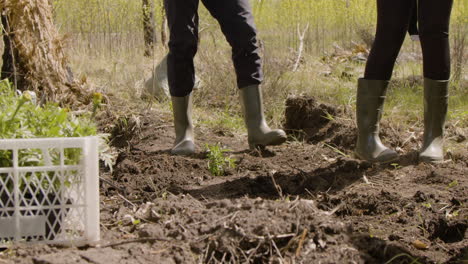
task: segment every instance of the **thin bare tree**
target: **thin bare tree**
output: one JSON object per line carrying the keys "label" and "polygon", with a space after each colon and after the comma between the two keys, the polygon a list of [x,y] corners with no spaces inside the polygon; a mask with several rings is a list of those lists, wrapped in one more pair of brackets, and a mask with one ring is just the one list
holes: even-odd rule
{"label": "thin bare tree", "polygon": [[145,49],[144,55],[148,57],[149,57],[153,56],[154,48],[155,45],[157,40],[156,34],[156,30],[154,16],[154,5],[153,0],[142,0],[143,22]]}

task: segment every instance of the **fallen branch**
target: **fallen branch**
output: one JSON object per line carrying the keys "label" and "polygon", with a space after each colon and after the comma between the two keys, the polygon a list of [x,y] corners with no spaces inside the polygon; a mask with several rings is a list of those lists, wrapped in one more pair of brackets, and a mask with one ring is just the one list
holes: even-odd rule
{"label": "fallen branch", "polygon": [[170,242],[170,240],[159,238],[149,237],[151,238],[141,238],[132,240],[128,240],[112,243],[102,246],[100,247],[102,248],[106,248],[118,246],[126,244],[137,243],[144,243],[161,241],[164,242]]}

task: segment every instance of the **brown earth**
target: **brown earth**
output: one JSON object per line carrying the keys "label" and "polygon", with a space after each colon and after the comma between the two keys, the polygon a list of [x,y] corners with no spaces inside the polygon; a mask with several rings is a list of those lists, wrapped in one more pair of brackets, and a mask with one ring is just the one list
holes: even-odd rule
{"label": "brown earth", "polygon": [[[167,116],[147,112],[140,117],[140,122],[126,122],[127,127],[113,126],[114,144],[121,148],[114,171],[102,170],[101,193],[102,242],[98,245],[75,248],[48,246],[16,246],[3,252],[0,263],[64,264],[69,263],[459,263],[468,264],[468,178],[468,162],[466,148],[449,154],[451,160],[440,164],[422,164],[417,162],[418,137],[410,137],[416,133],[383,123],[382,139],[401,153],[401,161],[391,165],[374,165],[351,158],[355,139],[355,131],[352,116],[345,110],[322,104],[313,99],[300,97],[288,100],[284,125],[291,137],[286,145],[255,151],[247,150],[246,136],[223,136],[205,127],[197,128],[197,146],[219,143],[231,150],[227,154],[236,160],[237,168],[228,170],[225,176],[213,177],[207,168],[206,154],[201,147],[196,155],[189,157],[176,157],[169,154],[174,138],[173,129]],[[452,129],[449,123],[447,139],[457,141],[460,146],[466,145],[466,129]],[[135,218],[141,223],[132,223]]]}

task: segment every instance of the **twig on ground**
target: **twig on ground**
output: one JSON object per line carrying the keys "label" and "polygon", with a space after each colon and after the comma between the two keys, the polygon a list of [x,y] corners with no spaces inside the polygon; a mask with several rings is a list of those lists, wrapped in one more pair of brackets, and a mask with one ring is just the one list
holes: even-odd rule
{"label": "twig on ground", "polygon": [[271,241],[271,243],[277,252],[277,253],[279,256],[282,263],[284,263],[284,259],[281,253],[281,252],[277,246],[274,240],[275,239],[271,239],[273,238],[269,235],[269,237]]}
{"label": "twig on ground", "polygon": [[[246,258],[246,263],[250,263],[250,260],[253,255],[254,257],[254,255],[258,250],[263,243],[262,241],[259,241],[258,245],[252,250],[247,251],[246,253],[249,254],[248,258]],[[252,252],[249,252],[250,251]]]}
{"label": "twig on ground", "polygon": [[326,215],[330,216],[334,214],[346,204],[342,203],[340,204],[332,210],[328,212],[325,212]]}
{"label": "twig on ground", "polygon": [[118,192],[118,196],[123,200],[131,205],[135,208],[137,207],[134,203],[130,201],[122,195],[119,193]]}
{"label": "twig on ground", "polygon": [[284,197],[281,187],[277,184],[275,179],[274,177],[274,173],[271,173],[271,177],[273,184],[275,188],[278,193],[279,197],[282,199],[284,199]]}
{"label": "twig on ground", "polygon": [[108,179],[102,178],[104,177],[100,177],[98,178],[107,184],[117,189],[118,191],[123,192],[124,192],[124,189],[120,187],[119,187],[112,181]]}
{"label": "twig on ground", "polygon": [[[230,221],[233,221],[235,217],[236,217],[239,212],[240,211],[235,211],[237,212],[234,212],[228,215],[218,219],[214,222],[212,223],[214,224],[218,223],[228,218],[231,218]],[[205,221],[201,221],[197,222],[187,225],[188,226],[190,227],[191,226],[200,224],[205,223],[207,223],[206,219]]]}
{"label": "twig on ground", "polygon": [[121,241],[113,243],[108,244],[100,247],[102,248],[106,248],[118,246],[127,244],[136,243],[144,243],[161,241],[164,242],[170,242],[170,240],[159,238],[150,237],[148,238],[142,238],[130,240]]}
{"label": "twig on ground", "polygon": [[416,138],[415,132],[410,132],[410,136],[403,141],[400,147],[401,148],[403,148],[406,144],[412,140],[415,140]]}
{"label": "twig on ground", "polygon": [[316,197],[316,195],[314,195],[311,191],[306,188],[305,187],[305,191],[310,195],[312,196],[310,197]]}
{"label": "twig on ground", "polygon": [[299,241],[298,246],[296,252],[296,257],[299,257],[305,240],[306,236],[308,232],[308,229],[304,229],[304,230]]}

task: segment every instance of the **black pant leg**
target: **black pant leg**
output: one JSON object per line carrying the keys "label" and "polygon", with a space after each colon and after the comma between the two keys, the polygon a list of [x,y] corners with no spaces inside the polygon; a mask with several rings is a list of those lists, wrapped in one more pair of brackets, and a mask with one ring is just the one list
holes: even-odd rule
{"label": "black pant leg", "polygon": [[199,0],[164,0],[165,8],[170,32],[169,47],[169,51],[167,63],[168,69],[168,79],[171,96],[183,97],[191,93],[193,89],[195,81],[195,71],[193,59],[197,51],[198,43],[198,26],[199,20],[197,11],[198,11]]}
{"label": "black pant leg", "polygon": [[367,62],[364,78],[371,80],[388,80],[391,78],[394,66],[396,60],[404,40],[408,27],[414,2],[406,0],[377,0],[377,29],[374,43]]}
{"label": "black pant leg", "polygon": [[411,16],[410,18],[408,31],[409,35],[419,35],[418,26],[417,27],[418,21],[418,5],[417,0],[412,0],[413,2],[413,6]]}
{"label": "black pant leg", "polygon": [[222,31],[232,48],[232,57],[237,77],[237,82],[239,89],[251,85],[259,84],[263,81],[263,77],[259,46],[257,38],[257,33],[249,0],[202,0],[202,1],[213,17],[219,22]]}
{"label": "black pant leg", "polygon": [[450,77],[450,56],[449,33],[449,26],[453,0],[419,0],[419,11],[420,37],[423,54],[424,66],[424,77],[435,80],[448,80]]}

